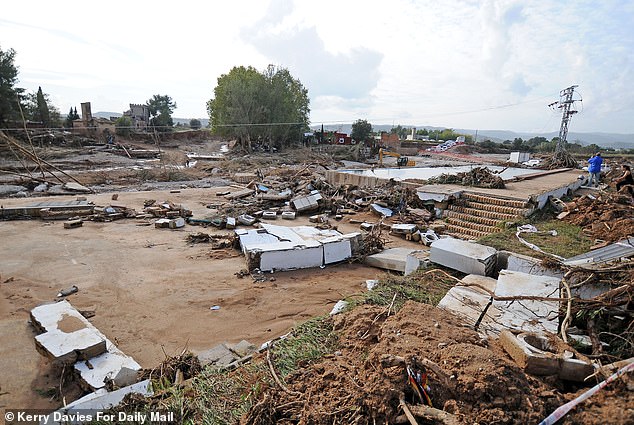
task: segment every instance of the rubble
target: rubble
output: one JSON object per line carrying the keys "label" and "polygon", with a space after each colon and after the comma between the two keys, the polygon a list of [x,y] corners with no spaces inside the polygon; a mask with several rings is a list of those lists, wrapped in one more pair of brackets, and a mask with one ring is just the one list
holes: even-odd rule
{"label": "rubble", "polygon": [[106,386],[106,381],[115,377],[123,367],[134,370],[141,370],[140,365],[122,352],[117,347],[86,319],[67,301],[62,301],[52,304],[45,304],[31,309],[31,323],[40,333],[36,337],[36,345],[44,350],[46,355],[59,362],[74,364],[74,368],[79,375],[85,387],[94,391]]}
{"label": "rubble", "polygon": [[499,176],[485,167],[474,167],[471,171],[454,174],[444,174],[427,180],[427,184],[459,184],[465,186],[472,186],[476,187],[502,189],[505,188],[504,180]]}
{"label": "rubble", "polygon": [[634,235],[634,204],[629,196],[617,193],[605,192],[598,192],[597,196],[583,195],[566,204],[566,211],[570,213],[562,219],[567,222],[582,227],[585,234],[592,238],[599,239],[609,242],[615,242]]}

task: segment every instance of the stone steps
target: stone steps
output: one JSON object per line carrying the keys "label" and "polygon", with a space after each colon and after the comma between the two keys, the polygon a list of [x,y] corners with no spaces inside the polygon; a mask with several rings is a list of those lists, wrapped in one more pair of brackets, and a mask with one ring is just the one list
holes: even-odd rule
{"label": "stone steps", "polygon": [[444,212],[444,217],[447,218],[455,219],[481,224],[489,226],[497,226],[504,222],[503,220],[492,218],[483,217],[478,215],[474,215],[466,213],[462,213],[448,210]]}
{"label": "stone steps", "polygon": [[502,230],[501,225],[505,222],[517,220],[528,215],[533,211],[525,201],[497,197],[471,193],[463,193],[459,199],[445,210],[444,217],[447,223],[447,229],[446,233],[454,237],[473,240]]}
{"label": "stone steps", "polygon": [[475,216],[502,221],[510,221],[517,220],[519,216],[512,214],[508,214],[492,211],[488,211],[480,209],[466,207],[454,204],[449,205],[447,212],[449,211],[471,216]]}
{"label": "stone steps", "polygon": [[489,233],[469,228],[465,228],[461,226],[450,224],[446,225],[448,232],[458,238],[465,239],[475,239],[483,237],[491,233]]}
{"label": "stone steps", "polygon": [[508,206],[492,204],[487,204],[474,201],[466,200],[460,203],[460,204],[468,208],[481,209],[487,211],[513,215],[518,216],[526,216],[532,211],[527,208],[520,208]]}
{"label": "stone steps", "polygon": [[470,229],[478,231],[487,234],[500,232],[502,229],[498,227],[478,223],[470,221],[467,221],[452,217],[449,217],[447,220],[448,223],[455,226],[458,226],[464,229]]}
{"label": "stone steps", "polygon": [[526,201],[524,201],[513,199],[509,199],[496,197],[470,193],[464,193],[461,195],[461,199],[487,204],[502,206],[506,206],[521,209],[526,209],[528,206]]}

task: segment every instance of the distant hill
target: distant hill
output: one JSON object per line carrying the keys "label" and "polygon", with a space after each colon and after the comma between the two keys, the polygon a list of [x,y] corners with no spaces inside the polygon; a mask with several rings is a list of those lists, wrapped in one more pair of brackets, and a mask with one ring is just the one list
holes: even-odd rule
{"label": "distant hill", "polygon": [[[579,143],[583,145],[596,144],[602,147],[629,149],[634,148],[634,134],[603,133],[595,132],[587,133],[573,132],[569,132],[567,138],[569,142]],[[504,130],[477,130],[477,137],[478,141],[489,139],[495,142],[501,142],[505,140],[512,140],[516,138],[521,138],[525,140],[535,137],[543,137],[549,140],[558,136],[558,132],[539,133],[516,132]],[[349,134],[351,134],[352,124],[343,123],[334,125],[324,125],[325,130],[335,130]],[[406,125],[400,124],[404,127],[414,127],[418,129],[427,128],[425,129],[441,130],[445,128],[426,125]],[[390,131],[392,127],[391,125],[373,125],[373,131]],[[476,130],[470,129],[453,128],[455,132],[463,134],[475,135]],[[312,130],[320,130],[322,125],[311,125]]]}

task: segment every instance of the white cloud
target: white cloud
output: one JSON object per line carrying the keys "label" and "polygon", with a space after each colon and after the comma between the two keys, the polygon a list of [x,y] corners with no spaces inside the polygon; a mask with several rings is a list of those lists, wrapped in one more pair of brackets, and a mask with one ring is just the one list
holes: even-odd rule
{"label": "white cloud", "polygon": [[352,121],[359,118],[382,123],[541,131],[551,131],[559,128],[559,118],[546,107],[564,87],[578,83],[585,109],[571,123],[571,131],[599,131],[634,132],[634,97],[629,86],[634,77],[633,33],[634,2],[591,2],[472,0],[413,0],[346,2],[331,0],[312,2],[286,0],[219,2],[190,1],[179,5],[165,0],[85,7],[69,1],[44,2],[25,0],[4,4],[0,27],[1,49],[15,48],[21,86],[35,91],[40,84],[62,111],[90,99],[94,110],[123,111],[130,102],[143,102],[155,94],[169,94],[178,103],[177,117],[205,117],[205,102],[211,97],[218,77],[235,66],[250,65],[262,70],[270,63],[287,67],[310,90],[312,121]]}

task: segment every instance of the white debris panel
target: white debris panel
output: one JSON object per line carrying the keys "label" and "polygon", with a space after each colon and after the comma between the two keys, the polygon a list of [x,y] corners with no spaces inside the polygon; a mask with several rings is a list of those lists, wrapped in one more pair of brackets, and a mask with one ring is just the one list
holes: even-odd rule
{"label": "white debris panel", "polygon": [[289,227],[267,224],[263,224],[262,228],[249,230],[237,228],[236,233],[240,240],[241,248],[246,258],[249,270],[258,269],[262,271],[280,271],[316,267],[343,261],[350,258],[354,253],[352,248],[359,245],[354,241],[362,236],[358,233],[344,235],[334,230],[321,230],[313,227],[305,226]]}

